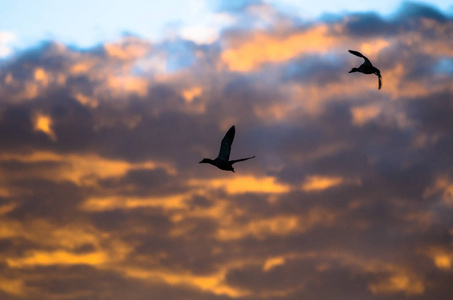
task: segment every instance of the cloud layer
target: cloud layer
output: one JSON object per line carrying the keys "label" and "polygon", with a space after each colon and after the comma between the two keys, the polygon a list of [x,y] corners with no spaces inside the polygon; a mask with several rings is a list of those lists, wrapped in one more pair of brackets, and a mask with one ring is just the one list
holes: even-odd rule
{"label": "cloud layer", "polygon": [[[132,35],[85,51],[49,41],[2,62],[0,69],[0,282],[0,299],[337,299],[445,299],[453,297],[453,218],[453,85],[453,18],[434,8],[409,2],[389,18],[372,13],[342,14],[311,22],[284,14],[267,5],[255,1],[221,9],[235,21],[208,45],[175,38],[156,44]],[[236,174],[197,163],[204,157],[216,157],[221,138],[233,123],[237,128],[231,159],[255,155],[255,159],[235,165]],[[350,69],[361,64],[363,60],[348,53],[348,48],[363,52],[382,71],[384,87],[379,92],[375,75],[347,74]]]}

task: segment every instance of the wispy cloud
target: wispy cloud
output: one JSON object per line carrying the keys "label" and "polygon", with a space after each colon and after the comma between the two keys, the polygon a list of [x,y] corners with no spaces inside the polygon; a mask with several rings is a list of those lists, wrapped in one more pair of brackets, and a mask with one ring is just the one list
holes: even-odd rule
{"label": "wispy cloud", "polygon": [[13,50],[11,45],[12,43],[16,38],[15,34],[11,32],[6,32],[2,31],[4,32],[0,32],[0,57],[5,57],[11,54]]}

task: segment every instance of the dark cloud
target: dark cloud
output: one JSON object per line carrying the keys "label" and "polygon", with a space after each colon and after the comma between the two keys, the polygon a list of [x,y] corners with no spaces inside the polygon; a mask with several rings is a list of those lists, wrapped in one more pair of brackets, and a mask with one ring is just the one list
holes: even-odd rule
{"label": "dark cloud", "polygon": [[386,18],[374,12],[364,12],[347,15],[343,18],[344,28],[349,34],[362,37],[373,36],[377,37],[384,36],[392,36],[408,32],[420,30],[420,23],[423,19],[438,22],[442,24],[451,22],[451,18],[435,7],[424,3],[408,2],[404,2],[396,13]]}
{"label": "dark cloud", "polygon": [[286,67],[283,77],[283,81],[289,80],[302,83],[309,82],[307,83],[324,82],[325,84],[336,81],[340,78],[338,75],[348,68],[338,57],[334,56],[325,57],[315,56],[306,56],[295,61],[291,61]]}
{"label": "dark cloud", "polygon": [[171,184],[177,179],[168,175],[165,170],[161,169],[154,170],[144,169],[130,170],[126,175],[119,178],[110,178],[102,180],[99,183],[101,187],[107,190],[115,190],[117,194],[121,194],[122,187],[126,195],[131,193],[134,195],[148,195],[151,193],[168,192],[173,193],[178,190],[184,191],[180,186]]}
{"label": "dark cloud", "polygon": [[408,103],[408,112],[413,121],[417,123],[419,129],[431,133],[438,133],[447,134],[451,139],[452,120],[448,117],[451,115],[453,108],[452,109],[453,98],[450,92],[446,91],[445,92],[433,94],[428,97],[420,97]]}
{"label": "dark cloud", "polygon": [[360,13],[348,15],[345,21],[346,21],[345,27],[348,32],[353,35],[362,36],[371,36],[369,35],[379,36],[388,34],[392,35],[396,33],[392,31],[395,29],[392,23],[386,22],[379,14],[372,12],[368,12],[366,13]]}
{"label": "dark cloud", "polygon": [[80,189],[72,183],[68,182],[56,183],[50,180],[39,179],[25,179],[19,180],[11,184],[11,188],[20,190],[20,192],[26,194],[21,197],[19,206],[12,212],[9,214],[13,217],[19,219],[35,216],[42,218],[56,219],[62,221],[67,218],[71,218],[71,212],[75,210],[77,206],[83,198],[83,190]]}
{"label": "dark cloud", "polygon": [[437,8],[431,5],[421,3],[406,1],[402,5],[398,13],[405,18],[409,19],[420,18],[424,18],[433,19],[442,22],[446,21],[449,19],[446,14],[442,12]]}

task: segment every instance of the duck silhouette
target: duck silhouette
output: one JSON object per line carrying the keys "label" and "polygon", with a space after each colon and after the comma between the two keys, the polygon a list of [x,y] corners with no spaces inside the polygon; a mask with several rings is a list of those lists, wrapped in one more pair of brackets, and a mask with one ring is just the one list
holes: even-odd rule
{"label": "duck silhouette", "polygon": [[364,63],[357,68],[352,68],[352,70],[348,73],[359,72],[366,74],[374,74],[378,76],[379,84],[377,89],[381,89],[382,83],[382,77],[380,73],[380,70],[373,66],[369,59],[359,52],[353,50],[349,50],[350,53],[359,57],[361,57],[365,59]]}
{"label": "duck silhouette", "polygon": [[231,146],[234,139],[235,133],[235,126],[233,125],[227,132],[222,140],[221,144],[220,151],[217,158],[213,160],[208,158],[205,158],[198,163],[208,163],[213,165],[222,170],[235,172],[233,166],[233,164],[238,162],[243,161],[250,159],[255,158],[255,156],[234,160],[229,160],[231,150]]}

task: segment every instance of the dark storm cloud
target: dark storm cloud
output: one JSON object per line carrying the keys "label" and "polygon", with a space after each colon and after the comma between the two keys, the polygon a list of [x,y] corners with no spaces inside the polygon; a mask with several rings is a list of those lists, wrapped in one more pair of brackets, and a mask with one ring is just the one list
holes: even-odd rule
{"label": "dark storm cloud", "polygon": [[307,82],[311,83],[320,82],[328,83],[336,81],[340,78],[337,76],[349,67],[336,56],[323,57],[317,56],[304,56],[304,57],[290,62],[287,66],[284,66],[284,72],[283,79],[284,81],[289,80],[302,83]]}
{"label": "dark storm cloud", "polygon": [[[315,295],[322,295],[329,298],[340,293],[346,297],[357,296],[359,295],[368,299],[373,295],[363,287],[369,276],[355,273],[354,270],[349,269],[335,263],[324,260],[301,260],[295,259],[282,266],[277,266],[269,270],[265,271],[258,267],[251,267],[246,269],[234,270],[227,275],[227,280],[232,284],[246,288],[253,289],[256,293],[264,295],[276,295],[270,299],[276,299],[281,298],[277,296],[279,291],[283,294],[290,289],[290,292],[285,295],[285,299],[294,299],[306,297],[317,299]],[[328,267],[323,268],[323,264]],[[250,284],[245,285],[246,281]]]}
{"label": "dark storm cloud", "polygon": [[4,107],[2,111],[2,117],[0,125],[1,130],[0,131],[1,138],[3,142],[2,145],[3,148],[8,148],[13,149],[22,145],[25,141],[29,142],[31,138],[33,139],[31,118],[30,111],[26,108],[15,106],[11,107]]}
{"label": "dark storm cloud", "polygon": [[[338,16],[327,23],[320,21],[308,23],[276,13],[269,27],[285,24],[280,31],[265,26],[258,30],[250,23],[233,24],[212,44],[197,45],[192,42],[175,39],[154,45],[130,35],[123,41],[84,50],[48,43],[17,55],[0,69],[0,174],[0,298],[42,299],[68,297],[75,299],[299,299],[355,298],[366,299],[434,299],[451,296],[452,232],[452,121],[451,73],[438,71],[437,64],[450,54],[452,19],[441,11],[423,4],[406,3],[390,18],[370,12]],[[237,128],[231,159],[256,154],[256,159],[235,165],[236,175],[197,163],[204,157],[215,158],[226,130],[234,123]],[[346,73],[359,62],[346,51],[354,47],[366,53],[383,72],[383,90],[377,91],[377,77]],[[250,5],[264,7],[261,2],[245,1],[233,5],[222,2],[221,10],[248,18]],[[229,50],[236,51],[231,62],[223,55]],[[250,53],[249,49],[264,50]]]}
{"label": "dark storm cloud", "polygon": [[[172,186],[171,182],[175,179],[168,175],[165,170],[161,169],[153,170],[144,169],[144,170],[137,169],[129,171],[126,175],[119,178],[110,178],[102,180],[99,183],[103,188],[108,189],[114,189],[119,192],[121,187],[128,187],[130,192],[136,195],[144,193],[148,193],[152,191],[156,192],[160,190],[170,190],[174,192],[178,186]],[[127,188],[125,192],[127,193]]]}
{"label": "dark storm cloud", "polygon": [[29,193],[30,195],[21,197],[22,202],[20,206],[13,211],[10,215],[15,218],[21,219],[30,214],[46,218],[66,218],[65,214],[70,214],[70,212],[75,210],[77,205],[82,199],[81,191],[76,185],[69,183],[56,184],[55,182],[49,180],[31,179],[26,180],[19,180],[10,186],[21,189],[21,192]]}
{"label": "dark storm cloud", "polygon": [[410,18],[424,18],[433,19],[442,22],[447,21],[452,19],[435,7],[427,4],[413,2],[405,1],[399,10],[399,14],[404,17],[409,19]]}
{"label": "dark storm cloud", "polygon": [[449,117],[453,112],[453,106],[452,108],[453,99],[452,94],[448,91],[444,91],[444,92],[433,94],[428,97],[420,97],[408,102],[408,113],[412,120],[417,123],[418,128],[428,133],[439,133],[446,134],[451,137],[453,125],[452,119]]}
{"label": "dark storm cloud", "polygon": [[420,30],[420,27],[415,24],[420,22],[424,19],[432,20],[441,23],[451,22],[451,17],[445,14],[438,9],[428,4],[411,2],[405,2],[395,14],[385,18],[374,12],[355,13],[350,15],[345,15],[343,22],[348,33],[357,36],[368,36],[372,35],[377,37],[382,36],[391,36],[400,34],[404,32]]}
{"label": "dark storm cloud", "polygon": [[370,34],[378,36],[386,34],[395,34],[393,31],[394,27],[393,24],[386,22],[379,14],[372,12],[362,13],[355,14],[348,16],[345,22],[345,28],[349,34],[360,36],[369,36]]}

